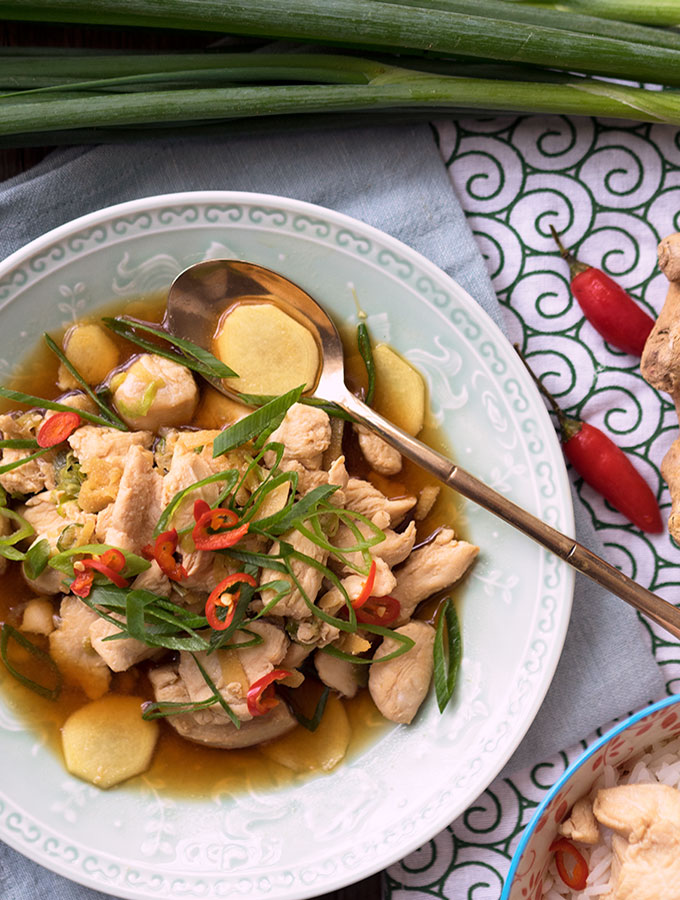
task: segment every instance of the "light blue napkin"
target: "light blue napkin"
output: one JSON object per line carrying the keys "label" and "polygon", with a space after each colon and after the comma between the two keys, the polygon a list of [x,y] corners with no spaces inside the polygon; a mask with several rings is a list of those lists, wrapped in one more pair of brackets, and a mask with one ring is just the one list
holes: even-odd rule
{"label": "light blue napkin", "polygon": [[[403,126],[250,136],[239,135],[217,140],[175,141],[57,151],[29,172],[0,185],[0,259],[48,230],[78,216],[111,204],[154,194],[197,189],[228,189],[274,193],[312,202],[349,214],[387,232],[424,254],[464,286],[501,327],[503,318],[480,254],[452,188],[428,125]],[[578,740],[611,719],[663,695],[663,680],[649,650],[649,638],[631,609],[579,575],[571,626],[556,677],[535,723],[507,767],[508,773],[545,758]],[[0,897],[4,900],[95,900],[105,895],[71,883],[34,864],[0,844]],[[582,543],[604,556],[602,548],[576,496],[577,534]]]}

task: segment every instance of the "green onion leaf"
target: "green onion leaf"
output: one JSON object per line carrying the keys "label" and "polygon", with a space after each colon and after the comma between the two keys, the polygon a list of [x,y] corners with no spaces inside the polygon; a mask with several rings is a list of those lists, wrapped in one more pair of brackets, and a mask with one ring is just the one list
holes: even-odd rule
{"label": "green onion leaf", "polygon": [[[24,686],[43,697],[50,700],[56,700],[60,694],[62,683],[62,676],[57,666],[50,656],[10,625],[5,623],[0,634],[0,658],[11,675]],[[25,650],[29,652],[46,670],[47,680],[53,686],[46,686],[30,679],[13,666],[8,657],[8,645],[10,640],[14,641]]]}
{"label": "green onion leaf", "polygon": [[[301,397],[298,402],[310,406],[323,409],[329,416],[353,422],[355,418],[336,404],[316,397]],[[259,407],[276,399],[276,395],[262,395],[239,393],[238,397],[245,405],[253,407]]]}
{"label": "green onion leaf", "polygon": [[191,702],[192,701],[181,702],[163,701],[153,702],[149,701],[142,704],[142,719],[146,720],[150,720],[169,717],[197,711],[208,708],[218,703],[217,697],[213,696],[203,701]]}
{"label": "green onion leaf", "polygon": [[153,535],[155,537],[167,530],[172,517],[183,500],[188,494],[206,485],[214,483],[225,482],[225,485],[218,500],[218,506],[233,489],[240,475],[239,471],[235,469],[230,469],[212,475],[198,481],[181,490],[174,495],[163,511],[154,529]]}
{"label": "green onion leaf", "polygon": [[[111,421],[84,410],[74,408],[65,404],[49,400],[4,387],[0,386],[0,396],[13,401],[37,408],[41,408],[59,411],[76,412],[82,418],[90,422],[107,427],[113,427],[119,430],[127,430],[127,427],[122,428]],[[8,468],[0,467],[0,474],[4,471],[8,471]],[[48,450],[43,450],[33,456],[40,455]],[[15,464],[10,464],[13,469]]]}
{"label": "green onion leaf", "polygon": [[150,568],[150,562],[135,554],[112,545],[104,544],[89,544],[67,549],[57,554],[49,560],[48,565],[67,575],[73,575],[73,564],[75,556],[84,555],[101,556],[106,550],[113,549],[120,550],[125,557],[126,565],[121,575],[126,578],[133,577]]}
{"label": "green onion leaf", "polygon": [[[36,452],[14,461],[0,465],[0,474],[4,474],[15,469],[48,453],[53,448],[42,448]],[[0,388],[0,396],[3,396],[2,392],[3,388]]]}
{"label": "green onion leaf", "polygon": [[323,652],[325,652],[339,659],[358,664],[379,664],[396,658],[407,652],[413,647],[415,642],[406,635],[393,631],[388,628],[381,626],[362,623],[361,628],[365,631],[383,636],[384,637],[396,641],[399,645],[397,649],[378,659],[359,657],[349,654],[336,648],[331,645],[321,648]]}
{"label": "green onion leaf", "polygon": [[217,457],[259,436],[266,430],[273,430],[281,424],[289,408],[299,400],[304,389],[304,384],[272,400],[242,419],[227,428],[218,434],[213,443],[213,457]]}
{"label": "green onion leaf", "polygon": [[206,671],[197,658],[195,654],[192,654],[194,661],[206,683],[212,690],[219,704],[227,714],[236,728],[239,729],[241,725],[241,721],[224,699]]}
{"label": "green onion leaf", "polygon": [[316,704],[314,711],[311,717],[306,716],[302,711],[296,699],[295,691],[283,685],[279,685],[278,690],[282,695],[298,723],[311,732],[316,731],[322,719],[330,692],[329,686],[324,685],[323,689]]}
{"label": "green onion leaf", "polygon": [[0,440],[0,449],[38,449],[39,445],[35,439],[10,439],[6,440]]}
{"label": "green onion leaf", "polygon": [[80,373],[54,341],[49,334],[44,333],[44,338],[47,345],[57,357],[64,366],[81,386],[86,394],[99,408],[112,427],[115,427],[121,430],[129,430],[126,424],[117,416],[115,412],[104,403],[99,395],[95,393]]}
{"label": "green onion leaf", "polygon": [[13,560],[23,560],[25,556],[23,552],[17,549],[13,545],[33,535],[35,531],[32,525],[23,517],[13,510],[7,507],[0,507],[0,516],[5,518],[18,525],[18,528],[9,535],[4,535],[0,537],[0,556]]}
{"label": "green onion leaf", "polygon": [[[112,318],[106,317],[101,320],[111,330],[130,341],[150,351],[179,363],[208,378],[224,378],[235,377],[236,373],[208,351],[185,339],[180,338],[159,327],[123,316]],[[159,349],[157,345],[140,337],[136,334],[137,330],[153,334],[179,349],[180,354],[174,353]]]}
{"label": "green onion leaf", "polygon": [[296,527],[310,515],[317,513],[319,505],[339,489],[338,485],[318,485],[293,504],[288,511],[282,510],[279,514],[257,522],[257,528],[267,529],[271,535],[281,535],[292,528]]}
{"label": "green onion leaf", "polygon": [[366,404],[370,406],[372,403],[375,391],[375,367],[370,338],[366,324],[362,322],[358,325],[357,332],[357,340],[358,348],[366,369],[368,381],[367,390],[365,400]]}
{"label": "green onion leaf", "polygon": [[23,563],[23,571],[28,579],[34,580],[40,576],[45,569],[50,555],[50,545],[48,540],[44,538],[34,542],[28,550],[25,555]]}
{"label": "green onion leaf", "polygon": [[433,676],[437,701],[440,712],[443,712],[450,700],[454,691],[462,656],[462,639],[459,620],[451,598],[446,598],[440,606],[433,649],[434,672]]}

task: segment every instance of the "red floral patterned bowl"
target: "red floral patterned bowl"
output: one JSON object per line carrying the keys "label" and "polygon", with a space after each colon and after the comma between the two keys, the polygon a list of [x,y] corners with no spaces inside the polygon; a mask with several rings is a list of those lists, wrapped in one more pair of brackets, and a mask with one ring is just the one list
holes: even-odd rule
{"label": "red floral patterned bowl", "polygon": [[524,831],[511,863],[501,900],[541,900],[543,892],[543,877],[550,861],[549,847],[557,835],[557,827],[574,803],[589,792],[605,765],[619,766],[652,745],[680,735],[680,695],[674,695],[645,708],[619,723],[590,746],[568,769],[549,791]]}

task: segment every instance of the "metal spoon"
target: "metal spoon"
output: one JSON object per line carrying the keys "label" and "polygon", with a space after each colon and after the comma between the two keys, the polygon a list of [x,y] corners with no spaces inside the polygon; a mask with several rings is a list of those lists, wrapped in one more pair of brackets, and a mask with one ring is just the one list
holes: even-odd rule
{"label": "metal spoon", "polygon": [[[577,542],[548,525],[494,490],[450,460],[401,430],[353,395],[345,385],[343,347],[334,324],[319,304],[299,287],[284,277],[259,265],[233,260],[213,260],[193,265],[180,274],[172,284],[168,297],[166,324],[170,332],[209,349],[221,314],[243,296],[273,303],[310,329],[317,342],[322,362],[316,383],[306,393],[335,403],[407,457],[439,480],[532,538],[578,571],[605,587],[671,633],[676,639],[680,639],[680,610],[643,587]],[[235,397],[227,382],[217,379],[212,382],[220,392]]]}

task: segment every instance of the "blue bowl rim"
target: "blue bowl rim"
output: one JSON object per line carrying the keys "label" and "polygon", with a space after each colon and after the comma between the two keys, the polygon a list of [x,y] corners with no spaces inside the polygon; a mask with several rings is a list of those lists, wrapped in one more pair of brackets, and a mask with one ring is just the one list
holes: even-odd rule
{"label": "blue bowl rim", "polygon": [[662,699],[644,708],[618,723],[586,749],[579,758],[574,761],[552,787],[536,809],[532,818],[525,828],[514,854],[505,881],[500,900],[508,900],[516,872],[523,854],[532,835],[546,808],[554,797],[570,779],[575,772],[614,737],[651,714],[674,704],[680,702],[680,693]]}

